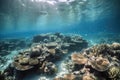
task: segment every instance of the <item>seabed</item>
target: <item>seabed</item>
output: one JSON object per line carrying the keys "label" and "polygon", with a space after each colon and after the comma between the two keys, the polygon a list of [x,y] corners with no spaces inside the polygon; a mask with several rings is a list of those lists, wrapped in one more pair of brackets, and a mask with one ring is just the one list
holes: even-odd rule
{"label": "seabed", "polygon": [[120,80],[120,35],[115,36],[117,35],[112,34],[104,35],[103,34],[95,36],[92,35],[91,37],[87,36],[82,37],[78,34],[73,34],[53,33],[45,33],[47,34],[43,34],[35,35],[31,37],[23,38],[5,39],[1,39],[0,42],[0,80]]}

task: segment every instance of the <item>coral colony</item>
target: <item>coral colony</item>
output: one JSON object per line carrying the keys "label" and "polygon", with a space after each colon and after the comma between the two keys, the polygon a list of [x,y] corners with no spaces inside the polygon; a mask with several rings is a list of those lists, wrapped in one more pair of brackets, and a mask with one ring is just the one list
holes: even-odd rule
{"label": "coral colony", "polygon": [[[21,51],[20,50],[16,56],[15,56],[13,60],[5,69],[0,71],[0,80],[23,80],[26,74],[34,73],[41,74],[49,75],[50,76],[55,75],[54,78],[51,80],[120,80],[120,45],[119,43],[105,44],[101,44],[89,47],[88,48],[88,43],[86,40],[82,39],[82,37],[78,35],[66,35],[59,33],[50,33],[46,34],[43,34],[37,35],[32,38],[31,42],[22,41],[20,40],[12,41],[13,44],[11,44],[10,40],[8,41],[2,41],[0,54],[1,53],[5,53],[4,55],[10,54],[9,53],[8,51],[10,51],[19,47],[20,48],[21,47],[26,48]],[[65,58],[64,57],[64,56],[68,56],[69,53],[69,58],[65,59],[64,62],[66,71],[67,72],[61,75],[56,75],[58,73],[59,69],[57,63],[59,61]],[[1,58],[0,57],[2,63],[0,64],[4,64],[5,61]],[[3,48],[7,46],[5,45],[8,45],[7,48]],[[40,79],[40,80],[44,80],[43,79]],[[44,79],[45,80],[47,80],[48,79]]]}

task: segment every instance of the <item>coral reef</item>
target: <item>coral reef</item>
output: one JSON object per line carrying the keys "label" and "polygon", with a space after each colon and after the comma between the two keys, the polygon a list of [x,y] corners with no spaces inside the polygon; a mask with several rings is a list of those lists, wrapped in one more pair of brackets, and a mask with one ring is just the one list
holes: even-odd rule
{"label": "coral reef", "polygon": [[[81,38],[80,36],[76,35],[64,35],[60,33],[56,33],[52,34],[53,33],[49,33],[47,34],[43,34],[37,35],[33,37],[30,43],[29,42],[27,43],[23,41],[22,42],[18,40],[13,40],[13,42],[9,41],[4,41],[0,42],[0,47],[1,51],[0,54],[2,54],[0,57],[0,67],[3,66],[4,66],[4,64],[7,60],[8,59],[2,56],[9,54],[6,52],[5,52],[6,54],[3,54],[3,51],[11,51],[18,48],[18,47],[27,48],[23,50],[18,52],[18,53],[14,58],[14,59],[8,66],[8,67],[3,70],[0,70],[0,80],[23,80],[26,75],[26,74],[30,74],[33,72],[39,74],[43,74],[53,76],[53,75],[57,76],[53,79],[51,80],[120,80],[120,43],[104,44],[99,44],[85,49],[88,45],[87,41]],[[63,59],[65,55],[69,54],[70,52],[70,57],[69,55],[68,60],[65,60],[65,67],[68,71],[62,75],[58,76],[56,75],[59,67],[58,68],[57,62]],[[42,77],[39,78],[42,79]],[[48,79],[46,78],[45,78],[46,80]],[[12,45],[13,47],[10,46]]]}
{"label": "coral reef", "polygon": [[[87,41],[82,39],[80,36],[72,36],[64,35],[60,33],[56,33],[54,34],[41,34],[33,37],[32,42],[33,40],[31,47],[19,52],[18,55],[15,56],[13,61],[3,72],[0,76],[1,78],[3,75],[3,80],[22,80],[24,78],[25,74],[27,74],[31,72],[34,72],[40,74],[52,75],[56,73],[57,71],[57,67],[56,62],[62,59],[63,56],[72,51],[76,50],[80,51],[82,49],[87,47]],[[66,75],[66,80],[68,76],[71,76],[72,78],[72,75]]]}
{"label": "coral reef", "polygon": [[[86,41],[87,40],[82,39],[81,36],[75,35],[70,36],[72,35],[64,35],[60,33],[56,33],[52,34],[53,33],[49,33],[47,34],[42,34],[34,36],[32,41],[34,42],[32,43],[49,43],[53,42],[53,43],[55,42],[59,44],[59,46],[60,44],[62,49],[63,49],[67,48],[69,51],[80,50],[84,48],[86,48],[87,44],[88,45]],[[53,46],[54,45],[56,44],[53,44]]]}
{"label": "coral reef", "polygon": [[[53,33],[49,33],[47,34],[43,34],[37,35],[32,38],[32,41],[27,48],[20,51],[18,53],[14,58],[14,59],[8,66],[5,70],[1,70],[0,73],[0,80],[24,80],[24,78],[26,75],[27,74],[35,73],[43,75],[48,75],[52,76],[55,75],[54,79],[51,80],[120,80],[120,43],[104,44],[99,44],[85,49],[88,45],[87,41],[81,38],[80,36],[76,35],[64,35],[60,33],[56,33],[52,34]],[[57,71],[59,71],[59,66],[57,65],[58,61],[63,60],[66,55],[69,56],[65,62],[63,63],[65,63],[64,67],[68,70],[63,75],[57,76]],[[9,48],[3,48],[7,46],[6,45],[9,45],[9,41],[8,44],[2,45],[4,44],[0,43],[0,46],[2,46],[1,50],[2,49],[14,50],[14,47],[18,47],[19,45],[24,48],[23,45],[29,45],[26,43],[24,44],[24,42],[20,43],[18,46],[14,46],[13,49]],[[6,62],[7,60],[6,58],[2,57],[2,54],[0,57],[0,63],[2,64]],[[13,45],[15,45],[19,43],[14,42],[17,43]],[[39,78],[42,79],[42,78],[43,77]],[[45,78],[46,80],[48,79],[46,78]]]}
{"label": "coral reef", "polygon": [[[71,54],[71,58],[72,59],[68,60],[68,62],[67,66],[70,66],[65,68],[67,68],[68,71],[69,69],[69,74],[71,74],[71,76],[70,76],[66,79],[66,75],[69,75],[67,74],[62,75],[64,76],[58,77],[57,76],[53,79],[55,80],[120,80],[120,43],[114,43],[110,44],[100,44],[86,49],[80,52],[73,52],[72,56]],[[71,63],[69,65],[69,61],[70,63],[71,61],[73,66],[70,67]]]}
{"label": "coral reef", "polygon": [[3,56],[8,55],[8,54],[12,52],[10,51],[22,49],[30,46],[31,44],[31,42],[26,42],[27,39],[23,39],[21,38],[19,39],[1,39],[0,42],[0,55]]}

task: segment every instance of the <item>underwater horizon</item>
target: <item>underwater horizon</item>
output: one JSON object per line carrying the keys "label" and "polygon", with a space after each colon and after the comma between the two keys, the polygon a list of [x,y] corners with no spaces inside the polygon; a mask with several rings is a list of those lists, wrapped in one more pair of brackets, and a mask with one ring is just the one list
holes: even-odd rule
{"label": "underwater horizon", "polygon": [[0,0],[0,80],[120,80],[120,0]]}

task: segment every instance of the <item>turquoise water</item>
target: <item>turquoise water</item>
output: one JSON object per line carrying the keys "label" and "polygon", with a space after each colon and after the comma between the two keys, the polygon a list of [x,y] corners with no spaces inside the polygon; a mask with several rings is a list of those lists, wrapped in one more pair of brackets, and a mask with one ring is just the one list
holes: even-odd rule
{"label": "turquoise water", "polygon": [[0,3],[0,36],[5,36],[10,34],[15,36],[15,34],[20,34],[22,37],[24,33],[29,34],[27,35],[34,33],[39,33],[56,32],[71,33],[86,34],[90,34],[95,33],[93,34],[100,33],[116,33],[120,32],[119,25],[120,27],[120,12],[119,7],[120,1],[118,0],[74,0],[11,0],[1,0]]}

